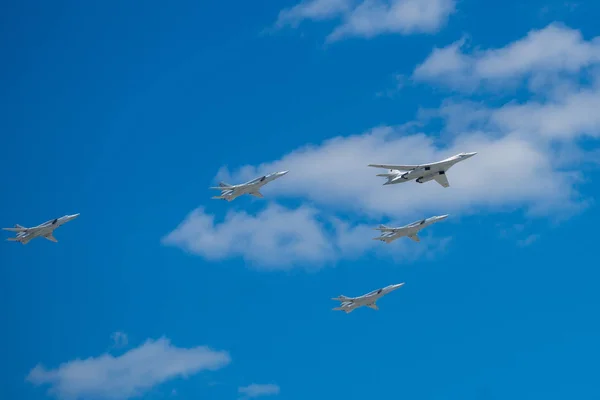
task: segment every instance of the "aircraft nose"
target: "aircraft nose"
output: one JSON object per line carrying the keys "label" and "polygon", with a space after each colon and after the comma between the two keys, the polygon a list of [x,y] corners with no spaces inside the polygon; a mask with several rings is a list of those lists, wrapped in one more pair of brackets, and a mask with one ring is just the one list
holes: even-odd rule
{"label": "aircraft nose", "polygon": [[391,285],[391,289],[394,290],[399,288],[405,284],[403,283],[399,283],[401,284],[397,284]]}
{"label": "aircraft nose", "polygon": [[477,154],[477,152],[469,152],[471,153],[466,153],[468,157],[471,157]]}
{"label": "aircraft nose", "polygon": [[449,215],[450,214],[445,214],[447,215],[438,216],[438,220],[442,220],[446,219]]}
{"label": "aircraft nose", "polygon": [[77,217],[81,214],[79,213],[71,215],[70,214],[69,218],[72,219],[78,218]]}
{"label": "aircraft nose", "polygon": [[287,174],[289,171],[287,170],[284,171],[281,171],[279,174],[282,176]]}

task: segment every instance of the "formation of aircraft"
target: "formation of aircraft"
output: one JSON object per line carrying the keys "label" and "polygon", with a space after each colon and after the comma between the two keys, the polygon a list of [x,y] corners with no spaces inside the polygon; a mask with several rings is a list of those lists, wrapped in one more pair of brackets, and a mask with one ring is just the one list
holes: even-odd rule
{"label": "formation of aircraft", "polygon": [[[461,153],[441,161],[422,165],[402,165],[368,164],[372,167],[390,169],[389,173],[379,174],[377,176],[387,177],[387,181],[384,185],[394,184],[414,180],[419,183],[434,180],[444,187],[450,187],[445,173],[454,165],[477,154],[478,153]],[[230,202],[243,195],[248,194],[256,197],[263,198],[260,189],[268,183],[285,175],[290,171],[286,170],[265,175],[235,186],[221,181],[218,187],[213,187],[209,189],[220,190],[221,194],[211,198],[226,200]],[[20,242],[24,245],[35,238],[42,237],[53,242],[58,242],[53,234],[54,230],[65,223],[77,218],[79,214],[65,216],[48,221],[35,227],[27,228],[17,224],[12,228],[3,228],[4,230],[18,233],[15,237],[6,240]],[[397,239],[405,236],[419,243],[418,231],[448,217],[448,215],[440,215],[417,221],[402,227],[390,227],[382,225],[374,229],[381,231],[381,235],[373,240],[380,240],[388,244]],[[349,313],[357,308],[365,306],[378,311],[377,300],[405,284],[401,283],[387,286],[358,297],[347,297],[342,295],[333,299],[341,302],[340,306],[333,309]]]}
{"label": "formation of aircraft", "polygon": [[232,185],[224,182],[220,182],[218,187],[212,187],[209,189],[221,190],[221,195],[212,197],[212,199],[221,199],[229,201],[233,201],[238,197],[247,194],[260,198],[264,197],[260,192],[260,188],[270,182],[287,174],[290,171],[282,171],[265,175],[242,184]]}
{"label": "formation of aircraft", "polygon": [[53,242],[57,242],[57,239],[53,235],[54,230],[64,224],[78,217],[81,214],[68,215],[45,222],[35,227],[27,228],[17,224],[12,228],[1,228],[6,231],[17,232],[17,237],[9,238],[6,240],[20,242],[24,245],[33,239],[38,237],[42,237]]}
{"label": "formation of aircraft", "polygon": [[421,242],[417,232],[424,228],[447,218],[448,214],[440,216],[435,216],[417,221],[401,227],[390,227],[382,225],[374,229],[382,232],[381,236],[372,239],[382,241],[388,244],[401,237],[407,237],[417,242]]}
{"label": "formation of aircraft", "polygon": [[440,161],[432,163],[419,165],[403,165],[381,164],[369,164],[370,167],[389,169],[388,173],[377,174],[377,176],[386,177],[387,181],[383,185],[390,185],[415,180],[419,183],[423,183],[434,180],[442,186],[446,188],[450,186],[446,173],[450,168],[459,162],[463,161],[477,154],[475,151],[470,153],[460,153],[456,155]]}
{"label": "formation of aircraft", "polygon": [[373,291],[361,296],[355,297],[348,297],[341,295],[331,300],[341,301],[340,307],[332,308],[336,311],[342,311],[349,313],[360,307],[365,306],[375,310],[379,309],[376,303],[380,298],[404,285],[405,283],[393,284],[383,288]]}

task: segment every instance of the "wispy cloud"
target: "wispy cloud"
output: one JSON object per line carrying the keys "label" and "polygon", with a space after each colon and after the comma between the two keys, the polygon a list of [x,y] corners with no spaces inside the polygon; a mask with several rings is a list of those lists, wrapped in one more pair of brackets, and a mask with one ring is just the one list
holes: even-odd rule
{"label": "wispy cloud", "polygon": [[467,39],[463,38],[447,47],[435,49],[425,61],[414,69],[413,78],[417,80],[444,84],[454,89],[470,91],[485,85],[489,87],[507,87],[524,78],[529,78],[533,87],[541,82],[546,83],[551,79],[558,79],[563,74],[576,74],[587,68],[600,62],[600,37],[594,38],[588,41],[584,39],[580,31],[569,28],[560,24],[553,23],[543,29],[531,31],[523,38],[500,48],[483,50],[475,49],[468,54]]}
{"label": "wispy cloud", "polygon": [[[333,138],[318,145],[312,145],[297,149],[277,160],[254,167],[246,166],[232,173],[223,167],[218,177],[235,181],[241,181],[274,170],[290,170],[289,174],[275,186],[264,191],[270,196],[304,198],[329,209],[356,213],[373,218],[388,216],[399,221],[441,213],[472,213],[484,210],[498,210],[525,207],[533,214],[578,207],[578,199],[572,173],[557,168],[553,161],[552,151],[529,138],[496,131],[490,132],[475,131],[456,134],[446,144],[423,133],[408,133],[398,127],[380,127],[359,135]],[[453,167],[447,174],[451,187],[444,190],[433,182],[420,185],[414,182],[382,187],[383,180],[374,176],[380,171],[366,166],[371,163],[400,163],[415,164],[436,161],[463,151],[477,151],[478,155]],[[323,173],[325,164],[327,173]]]}
{"label": "wispy cloud", "polygon": [[128,345],[128,337],[126,333],[117,331],[112,334],[111,335],[112,343],[113,347],[118,348],[120,348]]}
{"label": "wispy cloud", "polygon": [[224,367],[230,363],[230,355],[224,351],[216,351],[204,346],[189,348],[178,348],[165,338],[161,338],[155,341],[150,340],[118,357],[107,354],[88,358],[84,360],[78,359],[64,363],[55,369],[47,369],[41,365],[36,366],[28,375],[27,380],[36,385],[50,385],[50,393],[61,399],[68,400],[89,399],[123,400],[138,396],[155,386],[171,379],[192,375],[205,370],[216,370]]}
{"label": "wispy cloud", "polygon": [[280,387],[275,384],[251,384],[251,385],[239,388],[238,392],[243,395],[247,398],[252,398],[271,395],[278,395],[280,392]]}
{"label": "wispy cloud", "polygon": [[208,214],[202,207],[191,212],[180,225],[163,239],[164,244],[178,247],[212,261],[241,257],[250,264],[260,269],[283,270],[298,266],[313,269],[345,259],[354,258],[370,251],[380,255],[389,255],[395,250],[400,252],[402,259],[409,261],[424,252],[434,255],[444,247],[439,242],[414,244],[399,240],[391,247],[372,240],[376,233],[369,224],[352,224],[339,218],[306,205],[290,209],[274,203],[270,203],[254,216],[242,211],[230,211],[222,222],[216,222],[215,216]]}
{"label": "wispy cloud", "polygon": [[530,245],[537,241],[540,237],[540,235],[536,234],[531,234],[524,239],[517,242],[518,246],[523,247],[529,246]]}
{"label": "wispy cloud", "polygon": [[328,37],[327,41],[332,42],[347,37],[360,37],[369,38],[383,34],[394,33],[406,35],[420,33],[433,33],[438,31],[446,22],[449,16],[455,9],[455,0],[366,0],[362,1],[350,0],[305,0],[295,6],[281,11],[276,23],[276,27],[291,26],[296,27],[304,20],[311,20],[318,21],[332,19],[341,19],[341,22]]}
{"label": "wispy cloud", "polygon": [[[322,264],[371,252],[392,256],[373,243],[370,228],[376,223],[385,223],[388,218],[396,225],[403,225],[420,218],[447,213],[457,216],[485,212],[501,212],[521,210],[531,217],[551,217],[554,221],[585,209],[588,203],[578,190],[583,181],[581,163],[589,160],[589,152],[580,146],[580,138],[600,136],[600,86],[600,56],[598,39],[587,41],[576,31],[553,23],[543,30],[530,32],[523,38],[499,48],[468,53],[462,50],[466,39],[445,49],[435,51],[412,75],[416,78],[464,89],[495,90],[517,84],[527,84],[531,95],[520,102],[510,101],[503,104],[470,101],[463,98],[447,98],[436,110],[421,110],[415,120],[401,126],[380,126],[356,135],[336,137],[297,148],[278,158],[259,165],[246,165],[232,170],[221,168],[217,179],[239,182],[273,171],[290,170],[289,174],[275,185],[264,188],[264,195],[271,200],[298,199],[309,205],[289,209],[272,204],[255,216],[233,211],[220,223],[201,209],[193,213],[164,241],[208,258],[219,259],[234,256],[271,268],[287,268],[299,264]],[[453,167],[447,174],[451,187],[444,189],[432,182],[421,185],[414,182],[382,187],[383,180],[374,176],[379,171],[366,166],[371,163],[392,164],[418,164],[440,160],[457,153],[475,151],[478,155]],[[428,135],[427,130],[433,120],[442,122],[442,135]]]}

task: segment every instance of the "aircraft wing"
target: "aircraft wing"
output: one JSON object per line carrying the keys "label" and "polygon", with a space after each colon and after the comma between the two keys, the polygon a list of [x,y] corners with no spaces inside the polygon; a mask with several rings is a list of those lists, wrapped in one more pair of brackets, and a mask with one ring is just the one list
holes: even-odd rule
{"label": "aircraft wing", "polygon": [[406,236],[416,242],[420,242],[420,239],[418,235],[416,234],[412,234],[414,235]]}
{"label": "aircraft wing", "polygon": [[435,175],[434,180],[442,186],[446,188],[450,186],[446,175],[445,173],[443,174],[439,174]]}
{"label": "aircraft wing", "polygon": [[263,198],[264,196],[259,191],[255,191],[250,193],[251,195],[259,198]]}
{"label": "aircraft wing", "polygon": [[418,165],[401,165],[381,164],[370,164],[367,166],[378,168],[390,169],[395,170],[399,170],[408,171],[413,170],[419,167]]}
{"label": "aircraft wing", "polygon": [[368,304],[367,307],[368,307],[375,310],[379,310],[378,306],[374,303],[370,303],[372,304]]}
{"label": "aircraft wing", "polygon": [[47,240],[57,243],[55,242],[58,242],[56,238],[51,234],[44,236]]}

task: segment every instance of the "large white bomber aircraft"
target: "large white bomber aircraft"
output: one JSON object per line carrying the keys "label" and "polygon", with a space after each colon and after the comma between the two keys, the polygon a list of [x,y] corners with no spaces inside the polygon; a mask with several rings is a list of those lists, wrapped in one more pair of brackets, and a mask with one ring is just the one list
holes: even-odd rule
{"label": "large white bomber aircraft", "polygon": [[340,310],[350,314],[354,309],[365,306],[375,310],[379,309],[375,302],[383,296],[395,290],[404,285],[404,283],[399,284],[394,284],[371,292],[361,296],[352,298],[341,295],[339,297],[331,299],[342,302],[340,306],[332,309],[338,311]]}
{"label": "large white bomber aircraft", "polygon": [[3,230],[17,232],[17,236],[6,240],[10,241],[16,241],[20,242],[24,245],[33,239],[39,237],[43,237],[50,241],[57,242],[57,240],[53,235],[53,231],[60,226],[78,217],[80,213],[72,215],[68,215],[52,220],[43,223],[37,226],[29,228],[16,224],[14,228],[2,228]]}
{"label": "large white bomber aircraft", "polygon": [[475,151],[470,153],[461,153],[441,161],[427,164],[417,165],[401,165],[379,164],[369,164],[370,167],[390,169],[388,173],[377,174],[377,176],[385,177],[389,180],[383,185],[395,184],[415,180],[419,183],[423,183],[434,180],[442,186],[446,188],[450,186],[445,173],[454,165],[459,162],[467,159],[477,154]]}
{"label": "large white bomber aircraft", "polygon": [[401,237],[407,237],[419,243],[420,239],[417,233],[422,229],[439,221],[446,219],[449,215],[443,215],[441,216],[435,216],[411,223],[402,227],[390,227],[382,225],[374,229],[382,232],[381,236],[372,239],[375,240],[380,240],[388,244]]}
{"label": "large white bomber aircraft", "polygon": [[265,197],[259,191],[261,187],[270,182],[287,174],[290,171],[282,171],[269,174],[242,184],[235,185],[231,185],[224,182],[220,182],[218,187],[212,187],[209,189],[221,190],[221,195],[212,197],[212,199],[221,199],[229,201],[233,201],[238,197],[245,194],[249,194],[261,198]]}

